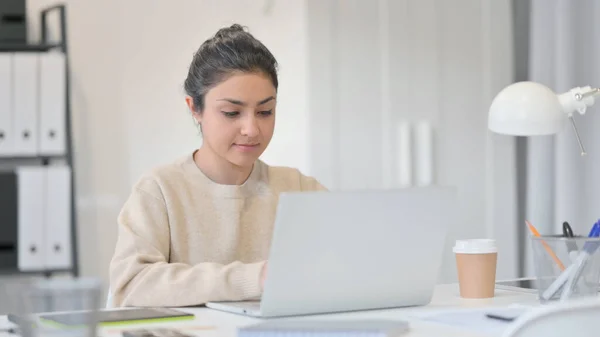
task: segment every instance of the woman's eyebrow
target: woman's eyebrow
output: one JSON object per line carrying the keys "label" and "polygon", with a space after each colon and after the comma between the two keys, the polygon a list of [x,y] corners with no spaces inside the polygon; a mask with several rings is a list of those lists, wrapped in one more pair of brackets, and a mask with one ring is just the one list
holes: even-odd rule
{"label": "woman's eyebrow", "polygon": [[[247,106],[247,103],[239,100],[228,98],[221,98],[223,99],[218,99],[218,101],[226,101],[235,105],[243,106]],[[261,105],[266,103],[270,101],[275,99],[275,97],[273,96],[271,96],[259,101],[257,105]]]}
{"label": "woman's eyebrow", "polygon": [[275,97],[274,96],[270,96],[270,97],[264,99],[260,101],[259,101],[257,105],[261,105],[266,103],[272,100],[275,100]]}

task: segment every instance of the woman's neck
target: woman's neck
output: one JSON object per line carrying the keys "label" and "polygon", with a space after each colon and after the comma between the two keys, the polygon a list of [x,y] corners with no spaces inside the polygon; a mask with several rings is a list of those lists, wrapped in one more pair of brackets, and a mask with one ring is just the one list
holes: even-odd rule
{"label": "woman's neck", "polygon": [[210,149],[204,145],[194,153],[194,161],[199,169],[211,180],[218,184],[227,185],[242,185],[247,180],[251,173],[253,167],[243,167],[237,166],[227,161],[223,158],[217,155]]}

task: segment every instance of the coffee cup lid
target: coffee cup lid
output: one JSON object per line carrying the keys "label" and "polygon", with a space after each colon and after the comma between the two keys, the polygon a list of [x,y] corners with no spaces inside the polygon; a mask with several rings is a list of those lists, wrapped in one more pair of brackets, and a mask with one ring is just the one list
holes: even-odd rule
{"label": "coffee cup lid", "polygon": [[471,254],[478,254],[497,253],[497,248],[495,240],[491,239],[470,239],[466,240],[457,240],[453,249],[454,253]]}

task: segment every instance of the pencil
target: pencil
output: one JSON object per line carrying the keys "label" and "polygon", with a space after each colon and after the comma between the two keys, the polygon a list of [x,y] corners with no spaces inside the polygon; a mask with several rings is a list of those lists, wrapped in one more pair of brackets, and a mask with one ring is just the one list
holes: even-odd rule
{"label": "pencil", "polygon": [[[558,266],[563,272],[565,270],[565,266],[563,264],[550,247],[544,240],[540,240],[545,249]],[[530,222],[526,220],[526,224],[531,232],[535,237],[539,237],[541,236],[539,232],[537,230]]]}

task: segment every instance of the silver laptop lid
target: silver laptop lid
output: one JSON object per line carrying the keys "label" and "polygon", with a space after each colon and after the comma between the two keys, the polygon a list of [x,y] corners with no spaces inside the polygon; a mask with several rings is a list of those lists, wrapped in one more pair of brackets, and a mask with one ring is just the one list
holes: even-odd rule
{"label": "silver laptop lid", "polygon": [[261,304],[261,315],[266,316],[280,316],[420,305],[426,304],[430,301],[439,273],[447,230],[455,219],[457,204],[455,188],[428,187],[391,190],[287,193],[281,194],[278,207],[269,260],[269,271]]}

